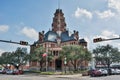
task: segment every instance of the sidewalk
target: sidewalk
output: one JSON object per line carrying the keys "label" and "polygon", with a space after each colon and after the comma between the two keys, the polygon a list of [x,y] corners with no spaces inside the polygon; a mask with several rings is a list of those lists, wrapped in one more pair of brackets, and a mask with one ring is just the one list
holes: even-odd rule
{"label": "sidewalk", "polygon": [[24,75],[33,76],[38,76],[47,77],[60,78],[67,78],[71,77],[69,78],[76,77],[82,77],[82,74],[65,74],[67,75],[63,74],[65,75],[58,74],[48,75],[42,75],[35,73],[29,73]]}
{"label": "sidewalk", "polygon": [[58,77],[56,78],[61,77],[81,77],[83,75],[81,74],[74,74],[72,75],[49,75],[49,77]]}

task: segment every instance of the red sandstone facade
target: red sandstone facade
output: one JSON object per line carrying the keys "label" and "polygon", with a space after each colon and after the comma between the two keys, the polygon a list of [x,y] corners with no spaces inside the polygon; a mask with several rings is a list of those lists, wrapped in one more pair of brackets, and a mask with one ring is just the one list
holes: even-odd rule
{"label": "red sandstone facade", "polygon": [[[81,45],[85,48],[87,48],[87,42],[83,39],[79,39],[79,35],[78,31],[76,31],[74,30],[72,34],[71,34],[69,30],[66,29],[66,25],[67,27],[65,20],[64,14],[61,9],[57,9],[54,15],[52,25],[52,30],[49,30],[49,31],[45,33],[44,31],[40,32],[39,33],[39,37],[38,41],[37,41],[32,45],[37,45],[35,46],[31,46],[31,54],[34,50],[34,49],[40,45],[41,45],[45,48],[50,50],[52,53],[53,56],[54,54],[54,60],[53,58],[52,62],[48,63],[49,69],[50,70],[63,70],[64,68],[64,59],[62,60],[58,59],[60,53],[59,53],[62,49],[61,47],[65,45]],[[39,62],[30,62],[30,67],[39,68]],[[83,62],[83,66],[87,66],[88,64],[87,62]],[[45,67],[46,64],[42,65]],[[68,62],[67,64],[69,64]]]}

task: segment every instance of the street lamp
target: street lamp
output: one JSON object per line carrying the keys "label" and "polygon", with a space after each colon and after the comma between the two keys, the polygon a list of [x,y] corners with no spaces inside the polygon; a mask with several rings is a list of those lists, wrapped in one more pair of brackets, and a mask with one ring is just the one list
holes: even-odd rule
{"label": "street lamp", "polygon": [[64,60],[65,68],[65,75],[66,73],[66,67],[67,61],[66,60],[67,58],[65,56]]}

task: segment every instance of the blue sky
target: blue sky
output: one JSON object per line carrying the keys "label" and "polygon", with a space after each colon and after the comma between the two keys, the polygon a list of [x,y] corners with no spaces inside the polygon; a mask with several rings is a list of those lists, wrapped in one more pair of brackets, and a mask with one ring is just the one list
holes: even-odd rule
{"label": "blue sky", "polygon": [[[92,42],[93,38],[100,37],[106,38],[110,38],[119,37],[120,33],[119,28],[120,30],[120,0],[59,0],[60,2],[60,7],[63,11],[67,25],[67,29],[68,27],[70,31],[73,32],[73,30],[78,30],[79,32],[80,38],[85,38],[86,41],[88,41],[88,47],[91,51],[95,46],[99,45],[102,45],[109,44],[119,48],[120,46],[120,40],[110,41],[98,43],[95,44]],[[53,17],[56,9],[58,8],[58,0],[0,0],[0,39],[5,40],[10,40],[18,42],[21,40],[23,40],[27,41],[31,44],[38,39],[38,32],[41,32],[43,29],[46,32],[53,27],[51,27]],[[4,43],[0,42],[0,53],[4,52],[5,51],[12,51],[16,50],[17,47],[26,47],[21,45]],[[29,52],[29,47],[27,47],[28,49]]]}

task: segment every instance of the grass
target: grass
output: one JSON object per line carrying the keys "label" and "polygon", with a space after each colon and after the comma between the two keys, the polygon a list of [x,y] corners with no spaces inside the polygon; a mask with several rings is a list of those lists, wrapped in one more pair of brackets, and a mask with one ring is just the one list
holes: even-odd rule
{"label": "grass", "polygon": [[41,71],[24,71],[24,73],[41,73]]}
{"label": "grass", "polygon": [[37,71],[26,71],[23,73],[33,73],[41,75],[71,75],[78,74],[82,74],[87,72],[87,70],[82,70],[78,71],[66,71],[66,74],[65,71],[61,72],[57,72],[49,71],[45,72]]}
{"label": "grass", "polygon": [[23,72],[27,74],[28,73],[33,73],[43,75],[52,75],[56,73],[54,72],[47,72],[35,71],[25,71]]}
{"label": "grass", "polygon": [[39,74],[44,75],[52,75],[56,73],[54,72],[42,72]]}

